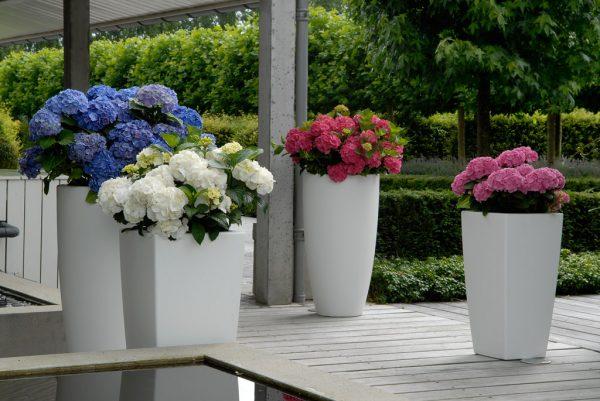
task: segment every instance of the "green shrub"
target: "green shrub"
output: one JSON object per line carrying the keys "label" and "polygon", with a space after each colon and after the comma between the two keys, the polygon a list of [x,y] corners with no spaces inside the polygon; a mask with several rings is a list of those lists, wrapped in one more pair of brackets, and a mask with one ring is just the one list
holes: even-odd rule
{"label": "green shrub", "polygon": [[[457,153],[457,115],[450,113],[444,113],[418,119],[410,124],[407,135],[410,141],[406,150],[408,158],[438,158],[455,157]],[[519,113],[510,115],[501,114],[492,116],[491,123],[491,146],[492,154],[498,154],[504,150],[520,146],[530,146],[535,149],[541,154],[545,154],[547,141],[546,126],[546,116],[539,113],[530,114]],[[600,132],[600,113],[594,113],[581,109],[577,109],[569,113],[562,114],[563,130],[563,156],[568,158],[581,157],[592,159],[600,158],[600,143],[598,139]],[[475,156],[476,125],[474,120],[471,116],[466,118],[466,150],[468,155]],[[580,149],[584,149],[585,155],[580,154]]]}
{"label": "green shrub", "polygon": [[216,136],[218,145],[222,145],[227,142],[236,141],[245,146],[257,146],[258,140],[258,119],[256,115],[243,115],[241,116],[217,115],[208,114],[203,116],[204,122],[204,128],[205,132],[212,133]]}
{"label": "green shrub", "polygon": [[[382,256],[422,259],[431,256],[448,256],[460,254],[462,250],[460,219],[460,211],[455,208],[457,198],[449,191],[434,191],[397,190],[381,193],[380,198],[377,244],[377,253]],[[564,221],[562,247],[576,252],[600,250],[600,193],[570,192],[571,202],[563,207]]]}
{"label": "green shrub", "polygon": [[13,169],[17,167],[20,149],[20,142],[18,138],[20,126],[20,122],[13,120],[8,112],[4,107],[0,106],[0,169]]}
{"label": "green shrub", "polygon": [[[462,255],[442,258],[429,258],[425,260],[387,259],[376,259],[368,298],[378,303],[407,303],[429,301],[450,301],[467,298],[464,282],[464,269]],[[600,293],[600,253],[585,252],[577,254],[567,250],[562,250],[557,285],[557,295],[570,295]]]}
{"label": "green shrub", "polygon": [[[441,190],[448,191],[453,180],[452,176],[409,175],[405,174],[400,175],[386,175],[381,177],[381,191],[386,192],[399,189],[422,190]],[[600,177],[574,177],[572,178],[567,178],[566,185],[566,190],[576,192],[600,192]]]}

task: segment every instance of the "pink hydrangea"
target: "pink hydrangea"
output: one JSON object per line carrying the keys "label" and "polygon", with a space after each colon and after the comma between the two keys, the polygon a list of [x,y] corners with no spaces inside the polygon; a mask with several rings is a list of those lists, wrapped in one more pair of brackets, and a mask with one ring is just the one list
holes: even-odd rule
{"label": "pink hydrangea", "polygon": [[339,116],[335,118],[335,124],[336,128],[335,130],[340,133],[347,129],[352,133],[356,132],[357,128],[357,124],[356,123],[351,117],[345,116]]}
{"label": "pink hydrangea", "polygon": [[522,164],[516,168],[522,176],[526,176],[530,173],[536,169],[531,165],[527,164]]}
{"label": "pink hydrangea", "polygon": [[373,115],[371,119],[371,122],[375,125],[376,129],[384,130],[389,134],[391,130],[389,121],[382,119],[375,115]]}
{"label": "pink hydrangea", "polygon": [[495,171],[488,176],[487,183],[488,187],[493,191],[513,193],[518,191],[522,191],[525,178],[514,168],[507,168]]}
{"label": "pink hydrangea", "polygon": [[363,143],[367,143],[376,144],[378,141],[378,137],[376,133],[375,135],[375,132],[371,130],[367,130],[362,132],[361,131],[360,138]]}
{"label": "pink hydrangea", "polygon": [[389,150],[393,150],[396,154],[398,156],[402,155],[404,151],[404,146],[400,145],[397,145],[388,141],[383,141],[381,147],[382,145],[383,149]]}
{"label": "pink hydrangea", "polygon": [[490,187],[486,180],[482,182],[478,183],[473,187],[473,195],[478,202],[482,202],[486,201],[491,197],[494,192]]}
{"label": "pink hydrangea", "polygon": [[400,158],[388,156],[383,158],[383,163],[385,167],[390,174],[399,174],[401,170],[402,166],[402,159]]}
{"label": "pink hydrangea", "polygon": [[346,140],[346,141],[342,146],[340,150],[340,154],[344,162],[348,164],[355,164],[359,163],[363,160],[361,155],[359,154],[360,144],[360,139],[356,136],[352,136]]}
{"label": "pink hydrangea", "polygon": [[537,152],[530,147],[528,146],[523,146],[514,149],[515,151],[519,151],[523,153],[525,156],[525,161],[528,163],[532,163],[538,160],[539,156]]}
{"label": "pink hydrangea", "polygon": [[376,168],[380,167],[382,163],[382,160],[381,153],[377,151],[372,154],[370,158],[367,159],[367,166],[371,168]]}
{"label": "pink hydrangea", "polygon": [[285,148],[288,153],[292,155],[297,153],[301,150],[308,152],[313,149],[313,143],[311,137],[309,133],[296,128],[294,128],[288,132],[285,144]]}
{"label": "pink hydrangea", "polygon": [[346,167],[344,163],[339,163],[337,164],[328,166],[327,169],[328,175],[332,181],[337,182],[341,182],[345,180],[346,179],[348,175]]}
{"label": "pink hydrangea", "polygon": [[361,174],[364,170],[366,166],[366,162],[362,159],[356,163],[350,164],[346,164],[346,170],[349,176],[350,175],[357,175]]}
{"label": "pink hydrangea", "polygon": [[452,188],[453,193],[459,196],[463,195],[466,191],[465,186],[467,183],[471,181],[466,171],[464,171],[455,176],[455,177],[451,185],[451,190]]}
{"label": "pink hydrangea", "polygon": [[336,125],[335,121],[331,116],[319,114],[311,126],[310,131],[313,138],[316,138],[335,129]]}
{"label": "pink hydrangea", "polygon": [[536,169],[528,174],[524,179],[524,192],[538,192],[543,193],[552,190],[561,189],[564,187],[565,181],[564,176],[557,170],[545,167],[543,168]]}
{"label": "pink hydrangea", "polygon": [[559,190],[554,192],[554,201],[550,207],[551,208],[549,208],[551,212],[558,212],[562,209],[563,205],[570,202],[570,197],[565,191]]}
{"label": "pink hydrangea", "polygon": [[315,145],[317,149],[321,152],[325,154],[329,154],[333,150],[339,148],[341,144],[340,138],[336,135],[330,132],[319,135],[315,140]]}
{"label": "pink hydrangea", "polygon": [[479,157],[470,161],[465,170],[469,179],[473,181],[478,180],[487,176],[496,171],[500,168],[497,162],[494,158],[490,157]]}

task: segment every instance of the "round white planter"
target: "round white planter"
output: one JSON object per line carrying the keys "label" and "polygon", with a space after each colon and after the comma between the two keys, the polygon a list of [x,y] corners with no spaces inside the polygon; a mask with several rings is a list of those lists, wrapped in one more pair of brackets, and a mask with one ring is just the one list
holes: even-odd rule
{"label": "round white planter", "polygon": [[462,233],[467,297],[474,350],[478,354],[506,360],[545,357],[552,318],[561,245],[563,215],[551,213],[543,214],[516,214],[490,213],[486,216],[479,212],[463,211],[462,216]]}
{"label": "round white planter", "polygon": [[78,352],[125,349],[125,339],[119,256],[119,225],[101,211],[99,207],[86,203],[87,187],[64,186],[60,185],[57,194],[57,217],[58,263],[67,352]]}
{"label": "round white planter", "polygon": [[312,288],[312,293],[318,315],[337,317],[358,316],[362,314],[368,293],[373,265],[376,241],[379,200],[379,175],[351,176],[341,183],[335,183],[328,177],[302,173],[303,193],[305,248],[305,258]]}
{"label": "round white planter", "polygon": [[244,233],[240,231],[222,232],[215,241],[209,241],[208,236],[200,247],[189,233],[177,241],[170,241],[161,237],[149,234],[141,236],[136,232],[121,232],[121,266],[123,285],[123,299],[125,315],[125,328],[128,348],[135,348],[203,344],[232,342],[236,340],[239,314],[244,252]]}

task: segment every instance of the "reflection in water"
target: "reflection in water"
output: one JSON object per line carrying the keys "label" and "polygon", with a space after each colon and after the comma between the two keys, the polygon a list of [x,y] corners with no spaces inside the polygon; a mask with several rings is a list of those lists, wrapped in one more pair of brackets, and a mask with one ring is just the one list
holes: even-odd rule
{"label": "reflection in water", "polygon": [[8,380],[0,380],[0,401],[304,401],[285,394],[278,390],[243,379],[236,376],[205,366],[182,367],[127,371],[121,372],[103,372],[28,379]]}

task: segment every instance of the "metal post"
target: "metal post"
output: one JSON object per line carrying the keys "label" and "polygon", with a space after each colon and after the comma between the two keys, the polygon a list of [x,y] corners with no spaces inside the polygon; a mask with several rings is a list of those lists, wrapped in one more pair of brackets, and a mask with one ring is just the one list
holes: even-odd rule
{"label": "metal post", "polygon": [[87,91],[89,84],[90,58],[89,53],[90,31],[90,0],[63,0],[64,47],[64,87]]}
{"label": "metal post", "polygon": [[[296,74],[295,97],[296,125],[300,126],[307,120],[308,102],[308,23],[309,19],[308,6],[308,0],[297,0],[296,21],[297,28],[296,45]],[[299,303],[304,303],[306,299],[305,290],[305,263],[302,196],[302,189],[300,176],[298,167],[295,170],[295,197],[294,220],[294,253],[295,257],[294,264],[294,302]]]}
{"label": "metal post", "polygon": [[271,151],[271,141],[277,141],[294,126],[295,50],[296,36],[295,13],[295,3],[291,1],[269,0],[262,0],[260,8],[259,94],[259,146],[265,150],[259,162],[271,170],[277,182],[273,192],[269,197],[269,207],[266,212],[258,211],[258,219],[256,229],[255,254],[254,293],[258,302],[270,305],[291,303],[293,296],[294,267],[293,213],[294,193],[294,171],[290,159],[274,155]]}

